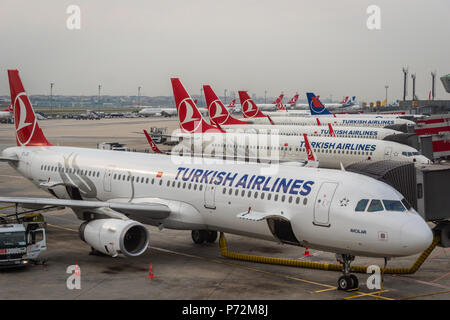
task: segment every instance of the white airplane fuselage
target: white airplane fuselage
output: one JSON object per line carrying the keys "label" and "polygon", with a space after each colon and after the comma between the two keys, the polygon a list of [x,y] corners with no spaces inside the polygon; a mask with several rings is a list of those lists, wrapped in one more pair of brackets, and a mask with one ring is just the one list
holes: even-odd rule
{"label": "white airplane fuselage", "polygon": [[[268,240],[279,241],[340,253],[380,257],[406,256],[423,251],[431,242],[432,236],[431,230],[420,216],[412,209],[403,207],[403,212],[381,210],[376,212],[355,212],[356,205],[362,199],[401,201],[403,196],[387,184],[359,174],[334,170],[280,166],[271,171],[269,167],[235,162],[213,163],[197,158],[195,163],[192,158],[150,154],[51,146],[47,147],[10,147],[1,152],[4,157],[14,157],[19,160],[12,166],[39,187],[52,182],[61,184],[50,192],[61,198],[69,198],[64,185],[77,188],[83,200],[112,201],[143,203],[152,199],[152,203],[159,202],[168,205],[173,212],[168,217],[161,219],[147,219],[145,223],[177,229],[205,229],[216,230]],[[269,221],[283,224],[292,231],[294,238],[279,231],[271,231]],[[267,216],[257,221],[254,214]],[[381,239],[380,233],[386,234]]]}
{"label": "white airplane fuselage", "polygon": [[[353,117],[346,115],[339,117],[327,116],[311,116],[305,117],[301,116],[295,117],[284,116],[276,117],[272,117],[271,119],[275,125],[313,125],[317,124],[318,119],[322,125],[332,124],[334,126],[347,126],[370,127],[379,127],[381,128],[392,125],[402,125],[415,126],[414,122],[409,120],[398,118],[375,119],[362,117]],[[242,118],[240,120],[255,124],[270,124],[269,119],[265,117],[261,117],[259,118]]]}
{"label": "white airplane fuselage", "polygon": [[[228,132],[236,133],[237,132],[263,134],[276,134],[292,136],[297,136],[305,134],[309,136],[313,136],[330,137],[330,134],[328,126],[308,125],[301,126],[289,125],[242,125],[221,125],[221,128]],[[339,126],[333,129],[336,137],[356,138],[373,139],[383,140],[387,136],[403,133],[399,131],[391,129],[374,127],[349,127]]]}
{"label": "white airplane fuselage", "polygon": [[[176,131],[172,135],[183,137],[181,143],[171,151],[180,154],[192,154],[213,157],[226,155],[230,158],[248,158],[264,160],[268,159],[286,161],[301,161],[307,159],[307,152],[303,136],[295,136],[240,133],[215,133],[189,134]],[[414,162],[420,164],[429,164],[430,160],[410,146],[390,141],[370,139],[328,137],[320,137],[314,136],[308,138],[312,149],[321,168],[329,168],[334,169],[354,163],[367,160],[373,161],[388,160]]]}

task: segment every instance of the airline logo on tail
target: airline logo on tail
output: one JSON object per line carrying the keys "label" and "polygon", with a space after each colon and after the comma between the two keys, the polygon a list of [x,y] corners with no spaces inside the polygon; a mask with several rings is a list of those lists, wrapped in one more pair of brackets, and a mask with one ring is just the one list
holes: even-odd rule
{"label": "airline logo on tail", "polygon": [[287,113],[287,110],[280,101],[277,105],[277,109],[280,111],[286,111]]}
{"label": "airline logo on tail", "polygon": [[266,117],[258,108],[251,98],[248,95],[246,91],[239,91],[239,95],[241,103],[243,113],[245,118],[257,118]]}
{"label": "airline logo on tail", "polygon": [[227,122],[228,119],[230,115],[229,114],[227,110],[223,110],[224,108],[220,101],[221,100],[214,100],[209,104],[208,109],[211,120],[215,123],[223,124],[223,123]]}
{"label": "airline logo on tail", "polygon": [[236,99],[233,99],[229,105],[228,104],[227,108],[234,108],[235,106]]}
{"label": "airline logo on tail", "polygon": [[277,104],[281,102],[282,102],[284,95],[285,94],[280,94],[280,95],[276,100],[271,103],[273,104]]}
{"label": "airline logo on tail", "polygon": [[203,119],[200,112],[196,106],[194,102],[185,89],[181,82],[178,78],[172,78],[171,81],[174,94],[175,102],[179,119],[181,129],[189,133],[202,133],[207,131],[210,132],[222,132],[222,131],[207,123]]}
{"label": "airline logo on tail", "polygon": [[12,105],[14,109],[14,119],[16,131],[17,146],[48,146],[52,145],[48,142],[38,124],[35,114],[28,97],[24,89],[17,70],[8,70],[8,74],[10,87]]}
{"label": "airline logo on tail", "polygon": [[286,104],[291,105],[295,105],[298,100],[299,96],[299,94],[297,94]]}
{"label": "airline logo on tail", "polygon": [[331,114],[320,101],[313,93],[307,93],[307,97],[310,109],[311,115],[316,115],[325,114],[329,115]]}
{"label": "airline logo on tail", "polygon": [[213,90],[209,85],[204,85],[203,87],[209,115],[212,124],[219,125],[247,124],[247,123],[239,120],[231,116],[230,114],[221,101],[217,96]]}

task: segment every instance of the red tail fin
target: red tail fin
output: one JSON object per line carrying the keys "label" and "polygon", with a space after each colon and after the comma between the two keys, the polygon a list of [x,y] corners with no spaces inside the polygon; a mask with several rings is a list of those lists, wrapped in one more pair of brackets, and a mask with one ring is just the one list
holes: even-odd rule
{"label": "red tail fin", "polygon": [[328,123],[329,131],[330,136],[332,137],[336,137],[336,136],[332,127],[331,123]]}
{"label": "red tail fin", "polygon": [[295,105],[298,100],[299,96],[299,94],[297,94],[286,104],[291,105]]}
{"label": "red tail fin", "polygon": [[180,124],[180,128],[185,132],[190,133],[219,132],[223,132],[222,131],[207,123],[202,117],[200,112],[194,102],[185,89],[181,82],[178,78],[173,78],[171,79],[175,101],[176,106]]}
{"label": "red tail fin", "polygon": [[279,104],[277,103],[282,102],[284,95],[285,94],[280,94],[280,96],[273,102],[271,103],[274,104]]}
{"label": "red tail fin", "polygon": [[244,118],[261,118],[266,117],[259,109],[250,97],[246,91],[239,91],[239,96],[243,113],[244,114]]}
{"label": "red tail fin", "polygon": [[303,134],[305,143],[305,146],[307,154],[307,160],[310,161],[316,161],[311,147],[308,139],[307,134]]}
{"label": "red tail fin", "polygon": [[230,114],[221,101],[209,85],[204,85],[203,87],[209,116],[212,122],[220,125],[228,125],[249,124],[245,122],[237,119],[231,116]]}
{"label": "red tail fin", "polygon": [[163,152],[159,149],[151,138],[147,131],[145,129],[143,130],[149,144],[152,149],[155,153],[161,153]]}
{"label": "red tail fin", "polygon": [[8,70],[9,81],[12,105],[14,109],[14,119],[16,131],[16,141],[18,146],[49,146],[51,145],[47,140],[38,124],[34,111],[22,84],[18,70]]}
{"label": "red tail fin", "polygon": [[228,104],[227,108],[233,108],[235,105],[236,99],[233,99],[229,105]]}

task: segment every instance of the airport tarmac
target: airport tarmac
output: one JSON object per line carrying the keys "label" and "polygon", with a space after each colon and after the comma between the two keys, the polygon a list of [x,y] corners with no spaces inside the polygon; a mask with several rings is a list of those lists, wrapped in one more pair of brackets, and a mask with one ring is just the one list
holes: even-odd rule
{"label": "airport tarmac", "polygon": [[[230,260],[221,256],[218,243],[197,245],[192,242],[190,232],[148,227],[150,232],[150,247],[146,253],[135,258],[92,256],[88,245],[79,239],[78,227],[81,223],[69,209],[46,212],[48,250],[40,255],[48,261],[43,265],[31,265],[23,269],[0,270],[0,299],[234,299],[346,299],[350,300],[433,299],[450,299],[450,248],[436,247],[419,270],[414,275],[385,275],[383,288],[379,290],[369,290],[366,285],[367,274],[357,274],[360,284],[359,291],[345,292],[336,289],[339,272],[315,270]],[[98,142],[113,141],[124,143],[131,148],[148,149],[144,136],[137,132],[153,126],[168,127],[169,131],[176,128],[178,122],[173,118],[141,118],[137,119],[57,120],[39,121],[50,142],[54,144],[90,147],[95,148]],[[274,257],[336,263],[334,254],[309,249],[311,256],[304,256],[304,248],[279,244],[240,236],[227,235],[228,249],[237,252]],[[45,191],[40,190],[4,163],[0,163],[0,195],[5,196],[37,196],[50,197]],[[81,270],[81,289],[70,290],[66,288],[67,267],[77,263]],[[13,125],[0,125],[0,148],[15,145]],[[387,267],[410,267],[419,255],[409,257],[392,259]],[[383,259],[356,257],[355,265],[383,265]],[[1,209],[0,213],[12,213],[12,208]],[[152,269],[153,278],[148,278],[150,265]]]}

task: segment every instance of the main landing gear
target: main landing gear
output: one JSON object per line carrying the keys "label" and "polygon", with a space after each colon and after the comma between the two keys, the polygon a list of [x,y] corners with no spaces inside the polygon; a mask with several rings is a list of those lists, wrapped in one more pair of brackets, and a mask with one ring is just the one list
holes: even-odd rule
{"label": "main landing gear", "polygon": [[355,256],[350,255],[346,254],[341,254],[343,255],[336,255],[337,259],[338,262],[342,264],[343,268],[343,274],[338,280],[338,290],[349,291],[358,289],[359,285],[359,284],[358,280],[356,276],[352,274],[350,274],[350,266],[351,262],[355,259]]}
{"label": "main landing gear", "polygon": [[218,231],[204,230],[192,230],[191,234],[193,242],[197,244],[201,244],[204,242],[210,243],[214,243],[217,239],[218,235]]}

